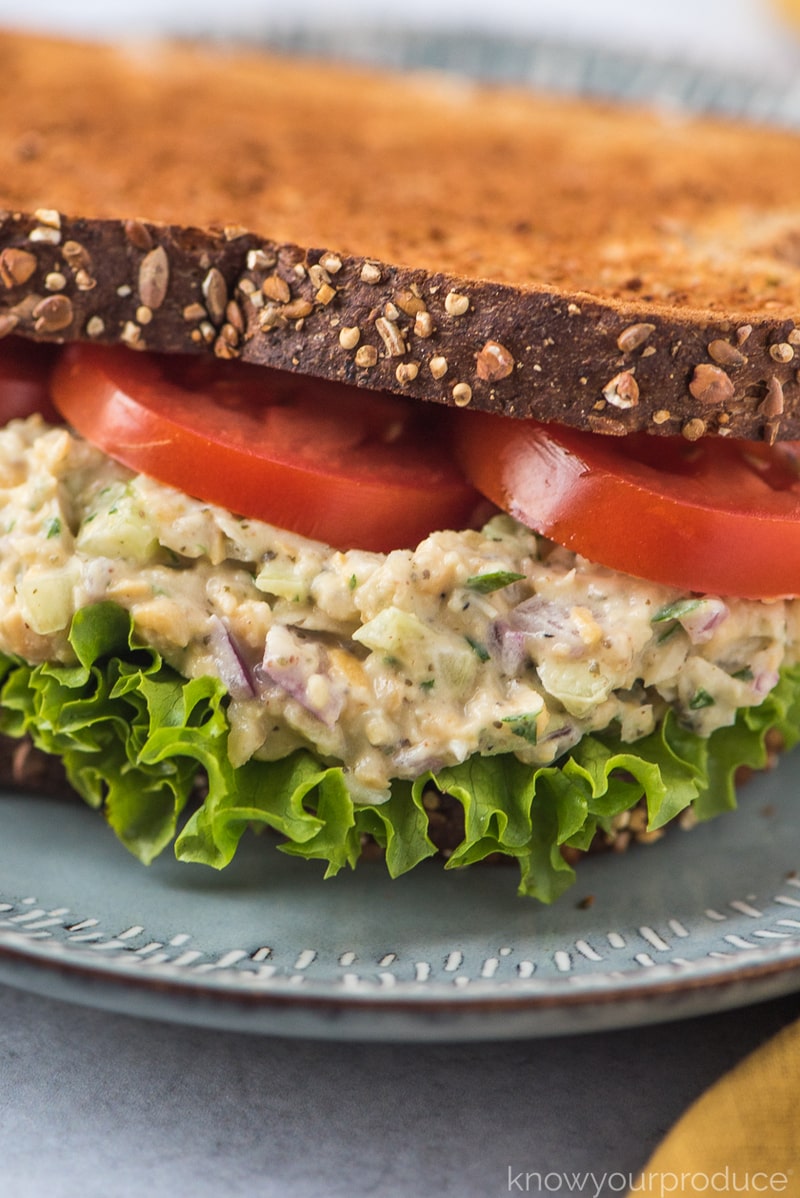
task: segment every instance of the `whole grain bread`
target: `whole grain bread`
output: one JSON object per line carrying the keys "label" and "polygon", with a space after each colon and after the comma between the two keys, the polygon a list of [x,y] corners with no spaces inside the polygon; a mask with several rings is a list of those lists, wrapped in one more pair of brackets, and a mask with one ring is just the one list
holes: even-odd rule
{"label": "whole grain bread", "polygon": [[450,403],[556,420],[612,434],[638,429],[696,437],[719,431],[752,438],[800,437],[800,137],[787,132],[540,96],[433,76],[381,76],[333,65],[199,48],[138,45],[118,49],[10,34],[0,35],[0,72],[6,98],[0,117],[0,332],[56,341],[86,338],[157,350],[207,352]]}

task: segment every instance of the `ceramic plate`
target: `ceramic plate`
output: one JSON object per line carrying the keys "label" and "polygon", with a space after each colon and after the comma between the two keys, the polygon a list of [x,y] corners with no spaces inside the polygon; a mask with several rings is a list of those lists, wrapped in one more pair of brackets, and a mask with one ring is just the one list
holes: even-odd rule
{"label": "ceramic plate", "polygon": [[[517,898],[514,866],[446,873],[433,862],[392,884],[377,864],[324,883],[316,866],[284,857],[267,838],[250,838],[232,866],[220,875],[164,857],[147,870],[128,856],[96,814],[79,805],[5,795],[0,802],[0,980],[42,993],[115,1010],[184,1022],[288,1035],[373,1039],[501,1038],[593,1030],[700,1014],[800,989],[800,755],[747,786],[740,811],[689,833],[672,832],[655,845],[583,862],[577,887],[551,909]],[[800,85],[795,81],[738,79],[577,48],[470,36],[320,35],[304,32],[282,38],[285,47],[527,82],[569,90],[621,95],[800,124]]]}
{"label": "ceramic plate", "polygon": [[146,870],[120,846],[97,814],[79,805],[6,794],[0,803],[0,980],[45,994],[139,1015],[273,1034],[366,1039],[503,1038],[594,1030],[700,1014],[800,989],[800,755],[794,754],[775,771],[748,784],[739,811],[688,832],[674,830],[655,844],[583,861],[576,887],[551,908],[517,897],[515,866],[486,866],[448,874],[436,862],[392,883],[378,862],[325,882],[316,865],[284,857],[268,837],[250,837],[230,868],[219,875],[202,866],[180,864],[166,854]]}

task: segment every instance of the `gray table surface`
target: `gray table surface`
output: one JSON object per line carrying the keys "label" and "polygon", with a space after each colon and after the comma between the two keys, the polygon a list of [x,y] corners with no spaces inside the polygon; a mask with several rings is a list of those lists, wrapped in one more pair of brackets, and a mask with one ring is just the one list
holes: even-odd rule
{"label": "gray table surface", "polygon": [[191,1028],[104,1013],[0,986],[0,1193],[17,1198],[131,1198],[181,1195],[313,1198],[332,1195],[503,1195],[519,1172],[616,1174],[600,1192],[604,1196],[620,1190],[619,1173],[635,1172],[688,1104],[733,1064],[800,1013],[800,995],[718,1015],[630,1031],[521,1042],[421,1046],[295,1041]]}

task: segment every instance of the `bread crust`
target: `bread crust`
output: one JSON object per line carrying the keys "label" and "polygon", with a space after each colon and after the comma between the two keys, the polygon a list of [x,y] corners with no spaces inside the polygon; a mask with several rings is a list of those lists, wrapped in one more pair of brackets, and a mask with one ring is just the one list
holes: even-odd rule
{"label": "bread crust", "polygon": [[[454,95],[440,85],[265,58],[220,58],[184,48],[121,58],[106,48],[7,35],[0,37],[0,65],[15,97],[0,122],[0,332],[52,341],[86,339],[169,352],[205,352],[446,403],[565,423],[612,435],[637,430],[697,437],[714,433],[769,440],[800,437],[800,201],[800,137],[709,122],[670,123],[667,118],[483,88]],[[222,129],[230,189],[223,196],[189,135],[228,95],[233,116],[252,112],[246,129]],[[419,202],[452,208],[453,236],[429,222],[401,227],[387,207],[387,173],[403,212]],[[321,143],[347,121],[351,159],[339,168]],[[519,221],[528,188],[542,175],[550,184],[532,196],[530,222]],[[240,156],[261,165],[244,190]],[[426,116],[414,159],[407,128]],[[125,130],[140,128],[140,137],[119,149],[122,105]],[[603,171],[596,164],[590,141],[606,137]],[[431,154],[442,160],[442,179],[430,184]],[[170,110],[171,127],[152,128],[154,116]],[[382,120],[394,112],[400,124],[384,130]],[[491,246],[476,243],[483,222]],[[315,193],[313,154],[322,166]],[[80,75],[95,86],[66,86]],[[197,103],[187,108],[188,80]]]}

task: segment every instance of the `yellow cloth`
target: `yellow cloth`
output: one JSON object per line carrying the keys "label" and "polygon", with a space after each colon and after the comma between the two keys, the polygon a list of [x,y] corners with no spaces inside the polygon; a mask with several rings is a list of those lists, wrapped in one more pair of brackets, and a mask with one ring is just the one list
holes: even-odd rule
{"label": "yellow cloth", "polygon": [[791,23],[800,23],[800,0],[772,0],[774,7],[778,10],[781,15]]}
{"label": "yellow cloth", "polygon": [[800,1022],[794,1022],[738,1064],[690,1107],[662,1142],[631,1189],[630,1196],[646,1196],[738,1194],[752,1198],[783,1194],[793,1198],[800,1198]]}

